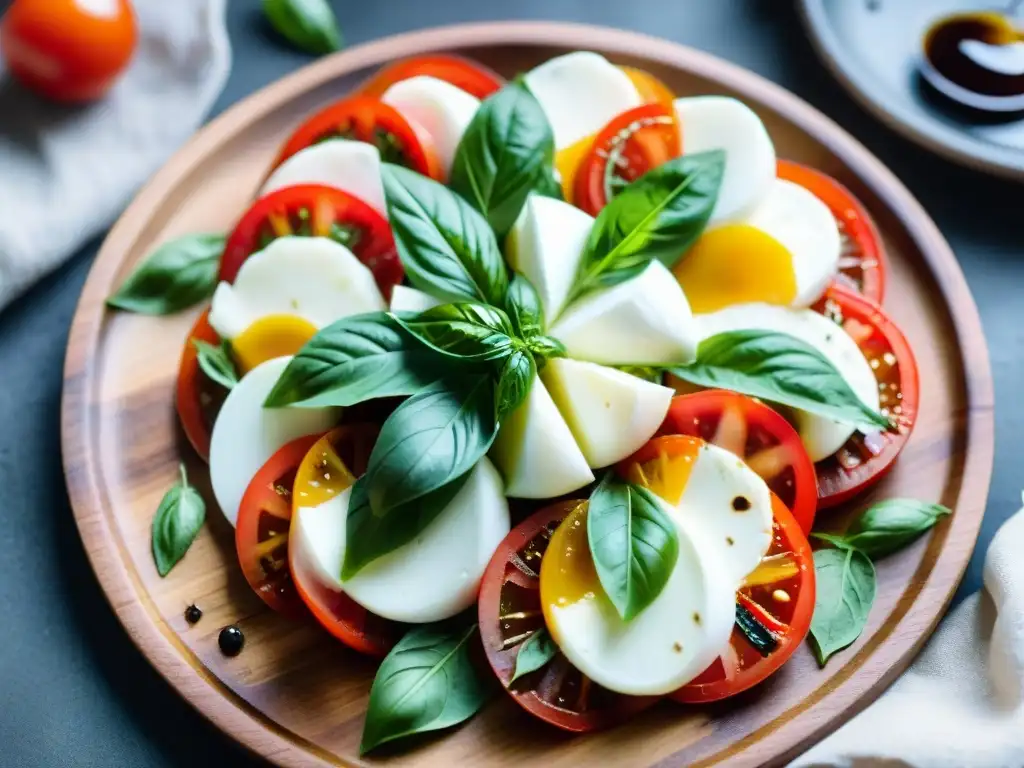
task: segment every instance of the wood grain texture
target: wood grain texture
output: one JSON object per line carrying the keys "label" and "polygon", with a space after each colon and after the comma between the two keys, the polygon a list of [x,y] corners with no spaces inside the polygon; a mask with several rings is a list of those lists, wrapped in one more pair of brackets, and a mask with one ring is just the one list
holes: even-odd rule
{"label": "wood grain texture", "polygon": [[[89,276],[74,320],[67,354],[62,421],[64,460],[71,501],[87,553],[112,606],[136,644],[175,689],[209,719],[255,753],[283,766],[391,764],[511,766],[538,759],[546,766],[609,765],[780,765],[868,704],[903,670],[937,623],[970,559],[986,500],[993,459],[993,394],[989,362],[978,314],[953,254],[927,215],[893,175],[837,125],[780,87],[714,57],[651,37],[582,25],[493,22],[399,35],[324,59],[250,97],[204,129],[141,192],[109,235]],[[941,502],[956,510],[929,538],[878,565],[879,596],[861,640],[819,670],[806,647],[768,683],[732,702],[704,709],[663,703],[613,732],[570,738],[534,721],[506,696],[495,700],[472,723],[404,752],[360,761],[357,747],[374,664],[337,644],[315,626],[291,623],[271,613],[249,589],[235,561],[232,531],[211,502],[210,520],[185,559],[165,580],[157,576],[150,553],[149,523],[181,460],[205,494],[206,472],[176,427],[172,394],[180,348],[196,312],[163,319],[107,313],[103,301],[152,247],[183,232],[227,230],[246,206],[283,138],[307,113],[344,94],[381,63],[427,51],[459,51],[510,75],[577,47],[600,51],[616,62],[647,68],[682,94],[732,93],[761,113],[781,155],[825,170],[852,188],[877,219],[893,261],[887,308],[906,333],[918,357],[922,387],[919,424],[895,471],[867,497],[836,514],[850,514],[877,498],[904,495]],[[247,633],[245,652],[229,660],[217,651],[217,631],[233,621]],[[204,609],[203,621],[189,628],[181,612],[193,600]]]}

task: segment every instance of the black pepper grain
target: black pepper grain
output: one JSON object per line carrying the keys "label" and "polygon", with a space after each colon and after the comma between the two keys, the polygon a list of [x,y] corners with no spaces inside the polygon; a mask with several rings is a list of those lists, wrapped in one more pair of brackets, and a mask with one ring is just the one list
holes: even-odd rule
{"label": "black pepper grain", "polygon": [[197,605],[193,603],[186,608],[184,612],[184,618],[189,625],[194,625],[202,618],[203,612]]}
{"label": "black pepper grain", "polygon": [[233,657],[238,655],[243,648],[245,640],[244,635],[239,627],[235,625],[230,625],[221,630],[218,639],[218,644],[222,653],[226,656]]}

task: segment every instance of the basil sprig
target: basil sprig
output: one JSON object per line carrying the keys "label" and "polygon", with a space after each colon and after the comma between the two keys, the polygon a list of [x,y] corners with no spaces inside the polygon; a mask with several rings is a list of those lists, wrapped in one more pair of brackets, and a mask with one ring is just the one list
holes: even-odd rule
{"label": "basil sprig", "polygon": [[521,338],[526,339],[544,333],[544,319],[542,301],[536,289],[526,276],[517,273],[513,275],[504,303],[505,310],[514,330]]}
{"label": "basil sprig", "polygon": [[839,547],[854,548],[873,558],[885,557],[907,546],[932,528],[941,518],[950,514],[951,510],[941,504],[927,503],[912,499],[890,499],[875,504],[856,519],[843,535],[838,536],[831,534],[814,534],[819,538]]}
{"label": "basil sprig", "polygon": [[139,265],[114,295],[106,299],[109,307],[149,315],[166,315],[188,308],[210,297],[217,286],[220,260],[225,244],[225,236],[217,234],[195,234],[184,236],[160,246]]}
{"label": "basil sprig", "polygon": [[341,37],[335,16],[327,0],[263,0],[263,7],[265,15],[276,31],[297,48],[310,54],[325,54],[338,50],[341,46]]}
{"label": "basil sprig", "polygon": [[671,267],[676,263],[704,230],[716,203],[725,165],[725,151],[716,150],[676,158],[648,172],[622,190],[598,215],[586,245],[570,296],[570,302],[591,291],[616,285],[640,274],[654,258]]}
{"label": "basil sprig", "polygon": [[651,604],[658,596],[668,581],[678,558],[679,543],[675,525],[660,507],[656,498],[648,489],[622,481],[609,471],[591,495],[587,515],[587,529],[590,551],[599,580],[605,592],[621,617],[628,622]]}
{"label": "basil sprig", "polygon": [[438,306],[404,319],[396,315],[391,315],[403,328],[422,343],[441,354],[466,361],[483,361],[507,358],[516,346],[512,325],[504,312],[497,308],[475,303],[464,302]]}
{"label": "basil sprig", "polygon": [[205,519],[205,503],[196,489],[189,485],[184,465],[179,465],[180,482],[171,488],[162,499],[152,523],[152,551],[157,571],[161,577],[165,577],[184,556],[196,537]]}
{"label": "basil sprig", "polygon": [[450,182],[451,188],[483,214],[500,240],[511,228],[522,209],[529,194],[538,188],[549,189],[552,180],[552,165],[555,147],[552,130],[538,101],[521,81],[515,80],[483,101],[463,135],[453,161]]}
{"label": "basil sprig", "polygon": [[496,396],[496,408],[499,421],[510,414],[526,401],[539,367],[531,353],[526,350],[516,350],[505,360],[498,376],[498,380]]}
{"label": "basil sprig", "polygon": [[409,630],[381,663],[371,689],[360,749],[362,755],[385,743],[413,735],[451,727],[472,717],[492,695],[495,689],[491,675],[482,674],[473,661],[474,652],[480,643],[477,623],[466,626],[463,621],[456,619],[443,623],[419,626]]}
{"label": "basil sprig", "polygon": [[559,651],[558,647],[546,628],[542,626],[521,644],[518,651],[513,675],[509,682],[514,682],[520,678],[545,666]]}
{"label": "basil sprig", "polygon": [[225,339],[218,347],[200,339],[191,339],[196,350],[199,367],[208,378],[228,390],[232,389],[240,380],[233,360],[230,354],[230,344]]}

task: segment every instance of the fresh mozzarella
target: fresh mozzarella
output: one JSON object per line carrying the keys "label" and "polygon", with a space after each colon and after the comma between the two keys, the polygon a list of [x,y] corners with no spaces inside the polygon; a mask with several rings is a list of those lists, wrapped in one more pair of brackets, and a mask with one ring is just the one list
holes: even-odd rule
{"label": "fresh mozzarella", "polygon": [[712,215],[712,222],[739,218],[753,211],[767,193],[776,174],[776,158],[773,144],[762,121],[749,107],[734,98],[721,96],[696,96],[676,99],[674,103],[682,128],[684,154],[693,154],[713,150],[724,150],[726,154],[726,166],[716,205]]}
{"label": "fresh mozzarella", "polygon": [[687,300],[673,275],[659,261],[653,261],[641,274],[614,287],[596,292],[570,305],[549,332],[564,344],[570,358],[612,365],[642,364],[686,364],[694,358],[697,340],[694,320]]}
{"label": "fresh mozzarella", "polygon": [[585,505],[578,508],[554,533],[540,565],[540,598],[546,624],[559,649],[577,669],[603,687],[629,695],[661,695],[677,689],[703,672],[728,645],[735,618],[734,597],[737,582],[726,573],[721,560],[707,549],[697,528],[668,506],[662,507],[676,527],[679,545],[677,562],[661,594],[647,607],[628,622],[622,620],[601,587],[591,561],[587,533]]}
{"label": "fresh mozzarella", "polygon": [[333,408],[266,409],[264,402],[291,358],[283,357],[265,362],[252,370],[230,391],[218,415],[212,431],[209,460],[211,482],[214,495],[223,513],[232,525],[236,523],[240,501],[253,476],[274,453],[288,442],[303,436],[328,431],[338,419],[340,410]]}
{"label": "fresh mozzarella", "polygon": [[[699,318],[703,338],[720,333],[744,329],[766,330],[789,334],[813,346],[835,367],[852,390],[868,407],[878,411],[880,405],[877,381],[868,362],[852,338],[838,325],[822,315],[808,309],[794,309],[762,304],[737,305]],[[855,431],[855,427],[801,411],[794,411],[793,419],[810,458],[816,462],[833,455]]]}
{"label": "fresh mozzarella", "polygon": [[528,278],[537,290],[541,299],[546,323],[550,325],[559,314],[571,289],[586,243],[594,223],[594,219],[571,204],[552,198],[531,194],[507,239],[507,258],[511,267]]}
{"label": "fresh mozzarella", "polygon": [[563,358],[548,360],[540,376],[591,468],[608,466],[634,453],[655,433],[665,417],[674,393],[671,389],[605,366]]}
{"label": "fresh mozzarella", "polygon": [[485,457],[476,465],[455,497],[415,539],[367,565],[352,578],[342,582],[340,576],[346,545],[346,522],[351,494],[351,488],[318,506],[296,508],[289,546],[297,549],[292,557],[310,566],[319,582],[336,591],[343,591],[372,613],[394,621],[420,623],[442,620],[461,612],[474,603],[482,575],[495,549],[510,530],[510,514],[500,475]]}
{"label": "fresh mozzarella", "polygon": [[408,121],[421,126],[433,140],[434,146],[445,174],[449,173],[461,138],[480,105],[480,100],[448,82],[429,76],[417,76],[394,83],[381,96],[383,102],[393,107]]}
{"label": "fresh mozzarella", "polygon": [[259,319],[274,315],[292,315],[302,318],[318,329],[344,316],[385,309],[386,304],[369,269],[345,246],[326,238],[289,236],[278,238],[243,263],[233,284],[222,282],[215,291],[209,317],[210,324],[223,339],[233,340]]}
{"label": "fresh mozzarella", "polygon": [[508,416],[502,423],[490,455],[504,476],[507,496],[544,499],[561,495],[585,486],[595,479],[572,434],[539,377],[535,377],[527,400]]}
{"label": "fresh mozzarella", "polygon": [[402,285],[396,285],[393,289],[390,306],[391,312],[399,312],[403,311],[419,313],[442,304],[443,302],[420,290]]}
{"label": "fresh mozzarella", "polygon": [[562,150],[599,131],[614,117],[641,104],[641,97],[627,75],[600,55],[590,52],[575,52],[548,60],[525,75],[525,84],[541,105],[553,130],[556,150]]}
{"label": "fresh mozzarella", "polygon": [[371,144],[344,139],[333,139],[307,147],[286,160],[270,175],[260,192],[261,197],[285,187],[310,184],[322,185],[337,188],[362,200],[386,217],[387,213],[381,175],[381,162],[379,150]]}

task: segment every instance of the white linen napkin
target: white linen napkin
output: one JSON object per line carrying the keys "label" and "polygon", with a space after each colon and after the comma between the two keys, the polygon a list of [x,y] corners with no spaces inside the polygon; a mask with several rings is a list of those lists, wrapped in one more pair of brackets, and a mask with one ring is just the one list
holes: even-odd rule
{"label": "white linen napkin", "polygon": [[1000,527],[987,553],[983,575],[984,589],[959,605],[944,620],[919,657],[877,702],[790,764],[790,768],[1021,768],[1024,764],[1024,509]]}
{"label": "white linen napkin", "polygon": [[199,126],[224,86],[230,67],[230,51],[225,24],[225,0],[141,0],[135,3],[139,27],[139,45],[127,71],[105,98],[86,107],[51,104],[14,83],[0,62],[0,309],[40,277],[54,269],[84,242],[110,224],[136,191]]}

